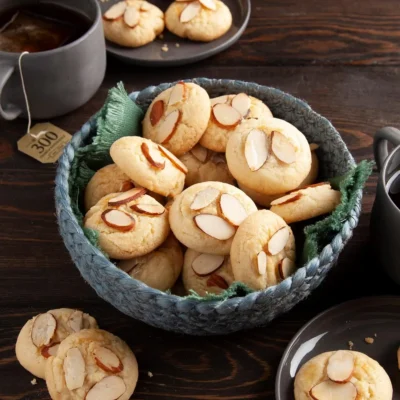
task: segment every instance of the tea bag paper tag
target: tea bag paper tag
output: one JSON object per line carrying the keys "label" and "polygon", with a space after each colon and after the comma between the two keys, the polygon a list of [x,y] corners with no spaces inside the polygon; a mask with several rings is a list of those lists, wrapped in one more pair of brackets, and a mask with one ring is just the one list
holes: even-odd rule
{"label": "tea bag paper tag", "polygon": [[50,123],[40,123],[33,126],[27,134],[25,135],[17,142],[18,150],[34,158],[42,163],[55,163],[61,155],[65,147],[73,137],[70,134],[58,127]]}

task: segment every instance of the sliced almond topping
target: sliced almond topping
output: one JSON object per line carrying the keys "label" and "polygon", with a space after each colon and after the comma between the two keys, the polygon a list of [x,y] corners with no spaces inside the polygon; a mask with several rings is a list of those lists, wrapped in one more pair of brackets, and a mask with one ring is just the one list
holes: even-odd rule
{"label": "sliced almond topping", "polygon": [[193,156],[201,162],[203,163],[206,162],[208,155],[208,150],[200,145],[197,145],[190,150],[190,151]]}
{"label": "sliced almond topping", "polygon": [[41,351],[41,355],[46,358],[49,358],[50,356],[54,356],[56,355],[60,344],[59,343],[55,343],[49,346],[42,347]]}
{"label": "sliced almond topping", "polygon": [[126,1],[122,1],[117,3],[108,9],[104,15],[104,19],[112,21],[117,19],[123,16],[127,7]]}
{"label": "sliced almond topping", "polygon": [[302,197],[302,193],[300,192],[294,192],[289,194],[275,200],[271,202],[271,206],[274,206],[286,204],[297,201],[298,200]]}
{"label": "sliced almond topping", "polygon": [[258,271],[260,275],[265,275],[267,271],[267,254],[263,251],[261,251],[257,256],[257,265]]}
{"label": "sliced almond topping", "polygon": [[312,143],[308,146],[310,147],[310,151],[314,151],[318,149],[320,147],[319,145],[315,143]]}
{"label": "sliced almond topping", "polygon": [[220,192],[220,191],[215,188],[211,187],[206,187],[208,188],[204,189],[196,194],[191,204],[190,209],[193,210],[198,210],[202,209],[206,207],[210,204],[219,196]]}
{"label": "sliced almond topping", "polygon": [[272,131],[272,150],[276,157],[281,161],[287,164],[290,164],[296,161],[296,150],[292,143],[281,133],[277,131]]}
{"label": "sliced almond topping", "polygon": [[153,104],[150,114],[150,121],[152,126],[155,126],[160,121],[164,114],[165,105],[163,100],[159,100]]}
{"label": "sliced almond topping", "polygon": [[200,214],[194,217],[194,221],[198,228],[208,235],[216,239],[221,240],[227,240],[231,238],[235,234],[236,230],[234,227],[222,218],[214,215],[208,214]]}
{"label": "sliced almond topping", "polygon": [[189,22],[190,21],[197,16],[197,15],[201,10],[201,5],[199,1],[195,1],[190,3],[189,3],[182,12],[180,16],[180,22],[185,23]]}
{"label": "sliced almond topping", "polygon": [[223,95],[225,96],[219,96],[221,97],[214,98],[210,100],[211,104],[212,107],[217,104],[229,103],[229,96],[227,95]]}
{"label": "sliced almond topping", "polygon": [[143,154],[152,167],[156,168],[161,170],[165,168],[165,161],[160,152],[155,150],[155,149],[149,147],[147,143],[142,143],[141,148]]}
{"label": "sliced almond topping", "polygon": [[180,82],[174,86],[172,90],[169,98],[168,105],[171,106],[180,102],[185,98],[186,87],[184,83],[185,82]]}
{"label": "sliced almond topping", "polygon": [[130,215],[122,211],[113,209],[107,209],[102,213],[101,217],[104,222],[110,227],[120,231],[125,232],[131,230],[135,226],[135,222],[134,218]]}
{"label": "sliced almond topping", "polygon": [[267,246],[269,255],[275,255],[282,251],[285,247],[289,239],[290,234],[289,230],[287,226],[284,226],[274,233],[270,239]]}
{"label": "sliced almond topping", "polygon": [[68,327],[74,332],[78,332],[82,329],[83,325],[83,312],[79,310],[76,310],[72,312],[67,322]]}
{"label": "sliced almond topping", "polygon": [[293,274],[295,270],[296,266],[294,261],[288,258],[285,258],[280,262],[279,267],[279,274],[281,278],[281,279],[285,279]]}
{"label": "sliced almond topping", "polygon": [[327,367],[327,374],[328,378],[335,382],[339,383],[343,383],[349,381],[352,376],[355,364],[354,356],[350,351],[339,350],[334,353],[329,359]]}
{"label": "sliced almond topping", "polygon": [[109,199],[108,205],[111,206],[119,206],[128,203],[141,197],[145,194],[146,194],[146,189],[142,188],[134,188],[117,196],[110,200]]}
{"label": "sliced almond topping", "polygon": [[268,143],[266,134],[262,131],[257,129],[252,129],[249,133],[246,139],[245,146],[245,155],[246,161],[251,171],[256,171],[260,169],[265,163],[268,157]]}
{"label": "sliced almond topping", "polygon": [[89,391],[86,396],[85,400],[116,400],[124,394],[126,390],[126,386],[123,379],[118,376],[107,376],[101,380],[94,385]]}
{"label": "sliced almond topping", "polygon": [[68,350],[66,356],[64,360],[63,367],[65,378],[67,388],[71,391],[82,387],[85,379],[85,373],[86,369],[85,362],[82,355],[80,351],[77,347],[73,347]]}
{"label": "sliced almond topping", "polygon": [[310,395],[312,399],[317,400],[331,400],[335,399],[346,400],[355,400],[357,397],[357,391],[356,387],[353,383],[349,382],[343,384],[339,384],[331,381],[324,381],[313,387],[310,391]]}
{"label": "sliced almond topping", "polygon": [[178,169],[185,174],[189,173],[188,172],[188,170],[186,166],[173,154],[168,150],[165,148],[161,146],[158,146],[159,149],[162,154]]}
{"label": "sliced almond topping", "polygon": [[214,273],[208,279],[206,283],[208,287],[210,287],[215,286],[225,290],[229,288],[229,285],[224,278],[219,275]]}
{"label": "sliced almond topping", "polygon": [[165,208],[160,204],[135,204],[130,206],[131,209],[139,213],[154,216],[158,215],[162,215],[165,211]]}
{"label": "sliced almond topping", "polygon": [[201,254],[195,258],[192,263],[192,268],[195,273],[199,276],[205,276],[209,275],[219,269],[223,265],[225,257],[220,255],[206,254]]}
{"label": "sliced almond topping", "polygon": [[157,136],[157,142],[163,144],[168,143],[172,137],[176,130],[181,118],[181,113],[179,110],[175,110],[168,114],[161,122],[158,129]]}
{"label": "sliced almond topping", "polygon": [[134,7],[128,7],[125,12],[124,15],[124,20],[125,24],[131,28],[135,28],[139,23],[140,19],[140,12]]}
{"label": "sliced almond topping", "polygon": [[97,347],[94,352],[94,357],[98,366],[102,369],[107,372],[114,373],[120,373],[123,369],[123,365],[121,361],[117,355],[112,351],[107,348],[103,347]]}
{"label": "sliced almond topping", "polygon": [[245,93],[241,93],[237,95],[232,99],[232,107],[236,109],[242,116],[243,118],[247,117],[250,111],[251,101],[250,97],[246,94]]}
{"label": "sliced almond topping", "polygon": [[248,215],[245,209],[240,201],[235,197],[229,194],[222,194],[219,205],[222,213],[226,220],[234,226],[238,226],[246,219]]}
{"label": "sliced almond topping", "polygon": [[54,336],[57,325],[57,322],[53,315],[49,313],[45,313],[37,316],[34,321],[32,327],[31,336],[33,344],[38,348],[44,346],[49,345],[51,340]]}
{"label": "sliced almond topping", "polygon": [[134,186],[133,182],[129,181],[124,181],[126,182],[121,183],[120,187],[119,192],[125,192],[133,188],[134,188]]}
{"label": "sliced almond topping", "polygon": [[216,10],[216,4],[214,0],[200,0],[200,3],[206,8],[212,10]]}
{"label": "sliced almond topping", "polygon": [[232,128],[236,126],[241,122],[242,118],[241,114],[237,110],[231,106],[224,103],[220,103],[213,106],[212,111],[215,120],[217,124],[225,128]]}

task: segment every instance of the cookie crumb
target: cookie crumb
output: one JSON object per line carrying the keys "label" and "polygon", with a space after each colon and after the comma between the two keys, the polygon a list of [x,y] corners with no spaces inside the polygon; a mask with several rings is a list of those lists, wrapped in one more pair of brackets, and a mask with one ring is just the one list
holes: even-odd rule
{"label": "cookie crumb", "polygon": [[354,345],[355,344],[351,341],[348,341],[349,350],[352,350]]}
{"label": "cookie crumb", "polygon": [[32,379],[30,383],[32,384],[30,385],[36,385],[37,383],[37,379],[35,378],[33,379]]}
{"label": "cookie crumb", "polygon": [[367,344],[373,344],[374,342],[374,338],[370,337],[367,337],[364,339]]}
{"label": "cookie crumb", "polygon": [[161,50],[165,52],[168,52],[169,50],[168,46],[166,44],[162,46]]}
{"label": "cookie crumb", "polygon": [[181,46],[179,45],[181,44],[177,43],[174,45],[178,48]]}
{"label": "cookie crumb", "polygon": [[160,37],[158,38],[162,40],[164,37],[165,36],[161,33],[158,37]]}
{"label": "cookie crumb", "polygon": [[148,370],[148,375],[151,379],[153,377],[153,373],[149,371]]}

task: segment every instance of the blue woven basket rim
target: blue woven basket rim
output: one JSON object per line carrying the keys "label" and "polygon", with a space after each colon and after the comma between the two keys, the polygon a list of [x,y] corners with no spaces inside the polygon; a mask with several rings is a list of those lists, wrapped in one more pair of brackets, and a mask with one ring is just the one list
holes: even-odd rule
{"label": "blue woven basket rim", "polygon": [[[224,310],[233,309],[249,299],[261,302],[264,296],[268,296],[275,292],[279,294],[288,285],[292,286],[293,282],[299,283],[311,279],[318,271],[322,257],[327,259],[332,252],[332,245],[335,241],[341,242],[346,230],[350,229],[346,226],[351,220],[357,221],[361,210],[362,190],[357,192],[357,201],[348,219],[343,222],[342,230],[322,250],[320,254],[301,267],[291,276],[274,286],[239,297],[235,297],[222,300],[199,300],[179,296],[154,289],[130,277],[129,278],[137,288],[154,296],[167,297],[179,308],[186,309],[190,306],[200,309],[203,313],[209,310],[217,310],[222,306]],[[103,259],[112,268],[116,278],[128,278],[126,273],[119,269],[104,256],[102,252],[92,245],[87,238],[72,211],[69,193],[69,186],[67,178],[75,149],[79,148],[96,127],[97,112],[82,127],[74,136],[62,155],[57,171],[56,186],[56,192],[65,196],[68,209],[63,204],[63,210],[68,212],[71,216],[71,221],[75,231],[91,248],[93,253]],[[278,89],[257,84],[242,81],[225,79],[196,78],[183,80],[187,82],[193,82],[202,86],[235,84],[239,87],[243,85],[258,89],[266,89],[278,95],[283,96],[295,103],[311,116],[318,118],[321,124],[335,132],[338,140],[342,142],[348,154],[350,165],[355,166],[355,162],[338,132],[329,120],[314,111],[306,102]],[[135,102],[140,96],[155,90],[162,91],[180,81],[170,82],[155,86],[150,86],[140,91],[132,92],[129,96]],[[68,189],[66,194],[61,186],[61,181]]]}

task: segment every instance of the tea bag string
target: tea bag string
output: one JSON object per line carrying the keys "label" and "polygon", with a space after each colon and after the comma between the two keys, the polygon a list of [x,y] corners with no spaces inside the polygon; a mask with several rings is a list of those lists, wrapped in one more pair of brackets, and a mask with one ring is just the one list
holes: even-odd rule
{"label": "tea bag string", "polygon": [[38,138],[34,135],[30,133],[31,127],[31,115],[29,103],[25,85],[25,83],[22,68],[22,58],[27,54],[29,54],[29,52],[25,51],[26,52],[22,52],[20,56],[18,61],[20,74],[21,82],[24,96],[27,110],[28,120],[27,134],[29,134],[35,138],[36,139]]}

